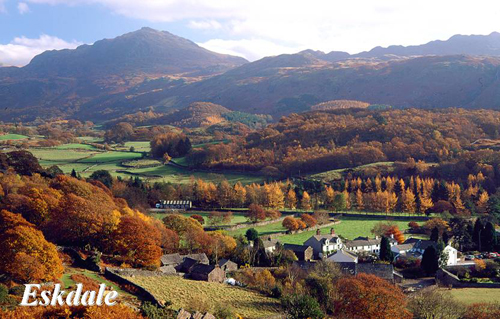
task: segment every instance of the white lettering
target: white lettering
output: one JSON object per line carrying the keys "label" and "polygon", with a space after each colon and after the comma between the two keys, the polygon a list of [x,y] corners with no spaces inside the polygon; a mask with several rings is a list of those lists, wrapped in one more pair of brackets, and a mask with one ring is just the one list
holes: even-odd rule
{"label": "white lettering", "polygon": [[52,297],[51,306],[56,306],[56,302],[57,303],[61,306],[65,305],[64,304],[64,301],[63,296],[65,292],[64,290],[61,290],[61,288],[60,284],[55,284],[54,292],[53,293]]}
{"label": "white lettering", "polygon": [[94,306],[95,304],[96,292],[94,291],[87,291],[83,294],[82,298],[81,303],[83,306]]}
{"label": "white lettering", "polygon": [[50,304],[50,300],[49,295],[50,297],[51,293],[50,291],[42,291],[41,294],[41,296],[43,300],[43,302],[40,302],[39,305],[42,306],[48,306]]}
{"label": "white lettering", "polygon": [[26,287],[24,292],[22,302],[19,304],[22,306],[36,306],[38,305],[38,301],[36,300],[30,303],[28,303],[30,297],[36,298],[36,291],[33,291],[32,293],[31,288],[34,287],[35,287],[39,289],[41,288],[41,285],[39,284],[25,284]]}
{"label": "white lettering", "polygon": [[116,299],[118,297],[118,293],[115,291],[110,291],[105,297],[105,304],[108,306],[112,306],[116,304],[117,302],[112,300]]}
{"label": "white lettering", "polygon": [[103,299],[105,291],[106,284],[100,284],[99,287],[100,287],[99,290],[97,297],[96,305],[98,306],[102,306],[103,304]]}

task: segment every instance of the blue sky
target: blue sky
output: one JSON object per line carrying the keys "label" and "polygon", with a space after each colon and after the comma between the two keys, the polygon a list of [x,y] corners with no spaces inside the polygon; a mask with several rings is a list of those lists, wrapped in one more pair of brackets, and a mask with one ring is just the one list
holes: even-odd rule
{"label": "blue sky", "polygon": [[377,45],[386,46],[394,44],[408,45],[425,43],[437,39],[444,40],[455,34],[487,34],[500,30],[500,2],[459,0],[423,0],[419,1],[399,0],[308,0],[140,0],[0,0],[0,65],[24,65],[35,55],[49,49],[73,48],[82,43],[90,44],[102,38],[110,38],[147,26],[161,30],[166,30],[194,41],[207,48],[219,52],[239,55],[251,60],[282,53],[292,53],[307,49],[321,50],[327,52],[334,50],[352,53],[368,50]]}

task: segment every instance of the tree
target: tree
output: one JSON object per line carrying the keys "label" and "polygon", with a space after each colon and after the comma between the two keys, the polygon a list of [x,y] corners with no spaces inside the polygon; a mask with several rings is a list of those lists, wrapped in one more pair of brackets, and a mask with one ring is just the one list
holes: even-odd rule
{"label": "tree", "polygon": [[286,296],[281,299],[281,303],[283,308],[287,315],[287,318],[294,319],[305,319],[303,318],[319,319],[324,317],[324,314],[321,309],[317,301],[313,298],[307,295],[291,294],[293,295]]}
{"label": "tree", "polygon": [[77,178],[77,174],[75,170],[76,169],[72,169],[71,173],[71,177],[76,178]]}
{"label": "tree", "polygon": [[336,194],[335,194],[332,205],[336,212],[337,211],[341,211],[346,209],[346,197],[344,193],[338,193]]}
{"label": "tree", "polygon": [[309,210],[313,207],[311,207],[310,197],[307,191],[304,191],[302,196],[301,203],[301,208],[304,210]]}
{"label": "tree", "polygon": [[161,233],[153,226],[138,216],[124,216],[121,219],[117,229],[112,236],[115,251],[120,254],[124,261],[138,267],[145,267],[149,266],[158,267],[160,264],[160,259],[162,252],[160,245],[161,243]]}
{"label": "tree", "polygon": [[436,227],[435,226],[432,230],[430,237],[430,240],[436,242],[439,240],[439,229]]}
{"label": "tree", "polygon": [[113,178],[110,173],[106,170],[97,170],[90,175],[89,179],[92,180],[98,181],[105,185],[106,187],[111,188],[113,184]]}
{"label": "tree", "polygon": [[282,225],[283,227],[290,231],[294,231],[299,229],[299,225],[298,220],[291,216],[286,216],[282,223]]}
{"label": "tree", "polygon": [[251,228],[246,231],[245,236],[246,237],[248,241],[252,241],[256,240],[259,236],[259,235],[258,231],[254,228]]}
{"label": "tree", "polygon": [[421,266],[423,270],[427,275],[431,275],[435,273],[439,268],[439,256],[435,248],[432,245],[425,249],[422,259]]}
{"label": "tree", "polygon": [[313,215],[313,218],[318,222],[316,223],[321,225],[329,222],[330,218],[329,212],[325,211],[315,211]]}
{"label": "tree", "polygon": [[490,252],[494,250],[494,249],[497,244],[497,240],[496,231],[494,226],[491,222],[487,222],[486,225],[481,233],[481,247],[483,251],[488,251]]}
{"label": "tree", "polygon": [[196,214],[194,214],[189,217],[197,221],[202,225],[205,223],[203,216]]}
{"label": "tree", "polygon": [[37,173],[42,173],[43,169],[40,165],[36,157],[31,153],[22,149],[21,151],[14,151],[8,153],[8,165],[14,169],[18,174],[30,176]]}
{"label": "tree", "polygon": [[406,298],[401,289],[382,279],[373,275],[364,274],[360,274],[354,277],[344,277],[337,281],[337,289],[338,297],[335,303],[335,316],[342,318],[353,318],[366,319],[377,318],[390,319],[395,318],[408,319],[412,317],[406,307]]}
{"label": "tree", "polygon": [[0,273],[4,273],[16,282],[23,283],[43,282],[57,280],[62,276],[63,270],[62,263],[59,257],[55,246],[51,243],[47,242],[41,231],[35,229],[33,224],[28,223],[25,219],[16,214],[4,210],[0,212],[0,254],[2,257],[0,261]]}
{"label": "tree", "polygon": [[478,218],[475,223],[474,226],[472,239],[476,246],[479,251],[483,250],[482,249],[481,244],[481,233],[483,232],[484,228],[484,227],[480,219]]}
{"label": "tree", "polygon": [[380,260],[385,261],[392,262],[394,259],[394,255],[391,249],[390,242],[388,238],[384,236],[381,239],[380,248],[380,252],[379,256]]}
{"label": "tree", "polygon": [[248,211],[246,215],[247,219],[254,223],[260,220],[265,220],[266,218],[266,212],[262,206],[256,204],[252,204],[248,207]]}
{"label": "tree", "polygon": [[317,223],[317,221],[311,215],[307,214],[302,214],[300,217],[302,221],[306,224],[307,227],[314,227]]}
{"label": "tree", "polygon": [[457,301],[447,292],[445,292],[436,287],[429,287],[421,290],[415,293],[409,298],[408,307],[415,319],[438,318],[463,318],[462,316],[465,310],[464,305]]}

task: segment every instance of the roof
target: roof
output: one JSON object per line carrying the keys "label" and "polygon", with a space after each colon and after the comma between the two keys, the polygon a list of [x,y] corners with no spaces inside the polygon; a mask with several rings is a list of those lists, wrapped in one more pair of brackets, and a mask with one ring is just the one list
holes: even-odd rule
{"label": "roof", "polygon": [[305,252],[308,248],[312,248],[310,246],[306,245],[287,244],[286,244],[284,244],[283,248],[286,250],[290,250],[296,252]]}
{"label": "roof", "polygon": [[160,200],[159,203],[165,205],[188,205],[192,203],[191,201],[179,200]]}
{"label": "roof", "polygon": [[222,267],[227,264],[231,263],[236,265],[236,263],[235,263],[230,260],[223,258],[219,260],[218,264],[221,268]]}
{"label": "roof", "polygon": [[401,244],[393,246],[393,247],[398,249],[401,250],[406,251],[412,249],[414,247],[415,243],[409,243],[405,244]]}
{"label": "roof", "polygon": [[190,269],[195,265],[200,263],[196,260],[188,257],[186,257],[181,264],[177,267],[178,269],[178,271],[186,273],[190,272]]}
{"label": "roof", "polygon": [[350,253],[343,250],[338,250],[338,251],[327,258],[328,261],[331,261],[339,263],[356,263],[358,258],[358,257]]}
{"label": "roof", "polygon": [[203,274],[207,275],[211,273],[215,268],[216,267],[212,265],[200,264],[199,263],[195,265],[190,269],[190,274]]}
{"label": "roof", "polygon": [[404,244],[414,244],[418,242],[419,240],[420,242],[420,239],[414,238],[409,238],[405,240]]}
{"label": "roof", "polygon": [[169,265],[177,265],[181,263],[183,258],[182,258],[180,254],[176,253],[174,254],[168,254],[161,256],[161,263],[166,266]]}
{"label": "roof", "polygon": [[176,268],[175,270],[174,266],[168,265],[170,266],[163,266],[159,268],[160,271],[165,274],[176,274]]}
{"label": "roof", "polygon": [[193,259],[201,263],[208,264],[209,262],[209,260],[206,254],[204,253],[201,253],[197,254],[192,254],[184,255],[181,257]]}
{"label": "roof", "polygon": [[264,248],[275,247],[278,242],[278,240],[276,239],[270,239],[266,240],[263,240],[263,242]]}
{"label": "roof", "polygon": [[369,246],[376,245],[380,245],[381,239],[369,239],[366,237],[359,237],[354,240],[349,240],[345,242],[345,246],[350,248],[350,247]]}
{"label": "roof", "polygon": [[325,234],[323,235],[314,235],[310,238],[309,239],[313,238],[319,242],[322,242],[326,240],[335,240],[335,242],[338,238],[338,236],[337,235]]}
{"label": "roof", "polygon": [[363,263],[359,264],[359,262],[356,266],[356,272],[357,274],[362,273],[374,275],[381,278],[388,280],[393,280],[394,272],[394,270],[393,265],[389,264],[379,264]]}
{"label": "roof", "polygon": [[423,250],[425,251],[428,247],[433,246],[434,248],[437,244],[436,242],[429,240],[420,240],[414,245],[414,249]]}

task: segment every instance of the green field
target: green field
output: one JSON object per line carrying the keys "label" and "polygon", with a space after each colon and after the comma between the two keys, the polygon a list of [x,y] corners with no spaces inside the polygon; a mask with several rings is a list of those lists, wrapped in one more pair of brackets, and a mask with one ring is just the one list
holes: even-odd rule
{"label": "green field", "polygon": [[[191,180],[191,176],[216,183],[226,179],[233,184],[239,181],[244,184],[255,183],[260,183],[266,180],[264,176],[247,175],[238,173],[217,174],[208,172],[191,170],[186,168],[169,165],[163,165],[155,167],[143,168],[136,168],[124,167],[121,163],[125,161],[137,160],[142,158],[142,153],[138,151],[134,152],[124,151],[100,151],[89,145],[81,144],[66,144],[50,148],[32,148],[28,150],[40,161],[41,166],[48,167],[54,165],[58,165],[64,173],[70,173],[73,169],[85,177],[90,176],[94,171],[101,170],[108,170],[112,175],[127,178],[137,176],[147,181],[154,182],[189,183]],[[180,164],[185,164],[185,158],[180,158],[175,161]],[[133,143],[146,143],[144,142],[130,142]]]}
{"label": "green field", "polygon": [[[342,217],[340,221],[342,222],[332,227],[335,229],[336,234],[348,239],[353,239],[360,236],[367,237],[371,237],[375,236],[370,232],[377,223],[387,221],[383,219],[348,217]],[[316,230],[312,230],[296,234],[284,235],[279,238],[282,243],[298,244],[302,244],[309,238],[316,233]],[[263,226],[253,227],[258,231],[260,235],[268,235],[280,232],[284,232],[286,229],[282,227],[281,222],[277,222]],[[397,224],[401,231],[408,229],[408,221],[391,221],[391,223]],[[250,227],[228,232],[230,235],[235,236],[244,234]],[[331,226],[320,229],[324,235],[330,231]]]}
{"label": "green field", "polygon": [[196,307],[202,304],[208,303],[212,314],[214,309],[218,305],[224,307],[230,306],[240,315],[245,318],[267,318],[281,314],[278,300],[267,297],[253,291],[238,287],[234,287],[224,284],[209,282],[189,280],[175,276],[155,277],[147,277],[135,276],[126,278],[149,290],[154,296],[163,301],[170,301],[172,304],[172,308],[176,310],[182,308],[192,311],[191,307]]}
{"label": "green field", "polygon": [[16,134],[6,134],[4,135],[0,135],[0,141],[14,140],[18,140],[27,139],[28,137],[28,136]]}
{"label": "green field", "polygon": [[466,304],[483,303],[500,303],[500,289],[494,288],[458,288],[445,291],[448,292],[457,300]]}

